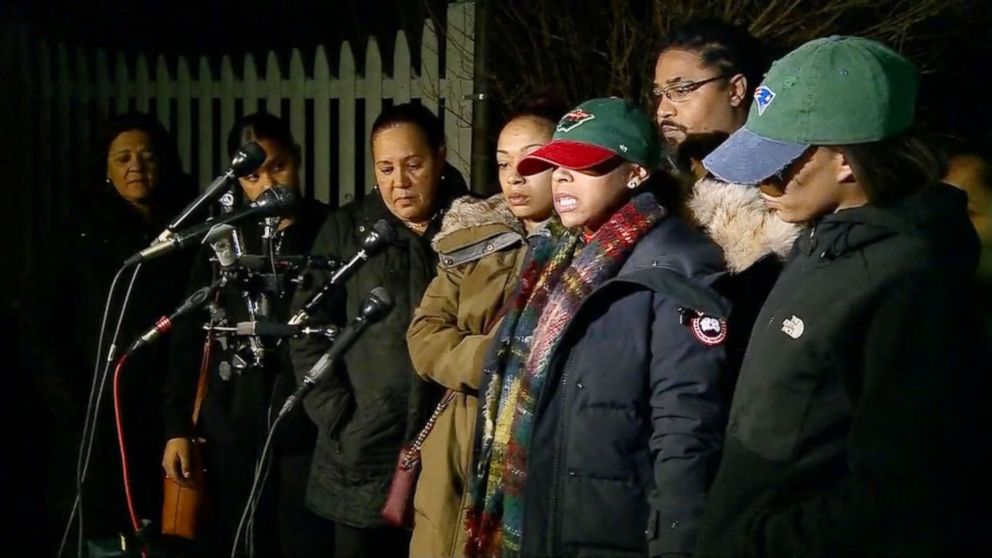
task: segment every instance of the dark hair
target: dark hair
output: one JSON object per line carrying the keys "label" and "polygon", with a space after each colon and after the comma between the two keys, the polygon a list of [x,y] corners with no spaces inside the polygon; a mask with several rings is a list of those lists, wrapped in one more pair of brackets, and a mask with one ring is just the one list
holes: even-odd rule
{"label": "dark hair", "polygon": [[846,157],[859,184],[864,188],[869,202],[876,205],[888,205],[938,182],[943,177],[946,166],[946,162],[941,153],[933,149],[912,129],[894,136],[874,142],[842,146],[838,148]]}
{"label": "dark hair", "polygon": [[271,114],[263,112],[257,112],[243,117],[236,122],[229,134],[227,140],[228,155],[233,156],[236,151],[247,142],[262,139],[274,142],[293,155],[298,165],[301,159],[300,150],[293,137],[288,124],[285,120]]}
{"label": "dark hair", "polygon": [[764,43],[753,36],[743,27],[717,19],[702,18],[691,20],[674,30],[665,38],[657,51],[659,56],[667,50],[676,49],[697,52],[705,65],[717,68],[722,75],[730,75],[743,74],[747,80],[745,108],[750,104],[754,90],[761,81],[770,64]]}
{"label": "dark hair", "polygon": [[[439,118],[427,108],[415,103],[405,103],[384,109],[375,120],[370,132],[370,145],[378,133],[385,129],[404,124],[410,124],[416,126],[424,135],[431,149],[436,152],[446,145],[443,129]],[[454,198],[466,194],[468,189],[464,178],[459,171],[446,161],[443,161],[444,166],[442,171],[440,189],[439,206],[446,209]]]}
{"label": "dark hair", "polygon": [[147,134],[156,158],[157,182],[150,201],[154,205],[161,205],[164,211],[170,211],[175,207],[180,206],[195,195],[196,189],[189,177],[183,173],[175,141],[161,123],[154,117],[148,114],[136,111],[132,111],[112,116],[99,128],[96,138],[91,183],[84,195],[100,194],[106,185],[107,161],[111,144],[120,134],[130,131],[140,131]]}
{"label": "dark hair", "polygon": [[412,124],[422,131],[430,147],[435,151],[439,150],[446,145],[443,128],[440,121],[436,115],[422,105],[411,103],[404,103],[384,109],[375,120],[370,133],[370,143],[378,133],[384,129],[394,127],[403,124]]}
{"label": "dark hair", "polygon": [[128,131],[141,131],[148,135],[153,150],[155,154],[160,182],[167,183],[175,179],[181,170],[177,147],[171,135],[156,118],[146,113],[133,111],[112,116],[101,126],[97,134],[96,151],[93,171],[95,180],[98,184],[104,182],[106,175],[107,161],[111,144],[121,134]]}
{"label": "dark hair", "polygon": [[547,120],[551,122],[553,126],[556,125],[569,108],[560,98],[553,94],[549,93],[540,93],[524,100],[511,111],[504,123],[508,123],[518,118],[525,117],[533,117]]}

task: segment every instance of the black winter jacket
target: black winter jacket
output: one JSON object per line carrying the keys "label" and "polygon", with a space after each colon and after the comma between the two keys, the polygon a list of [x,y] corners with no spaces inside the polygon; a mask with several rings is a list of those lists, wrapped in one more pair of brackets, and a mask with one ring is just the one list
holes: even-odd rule
{"label": "black winter jacket", "polygon": [[[49,412],[48,423],[50,474],[46,506],[52,516],[64,523],[72,503],[77,452],[91,386],[101,320],[113,276],[129,256],[149,245],[178,207],[164,203],[156,207],[149,221],[143,220],[129,204],[108,187],[76,204],[74,216],[54,233],[53,241],[44,251],[25,298],[25,310],[21,327],[24,367],[38,383]],[[166,355],[164,343],[149,346],[134,355],[121,370],[121,407],[137,511],[141,517],[155,517],[160,513],[162,425],[160,412]],[[86,535],[111,535],[127,527],[119,449],[117,443],[110,376],[104,387],[93,450],[87,476],[84,504]],[[191,253],[184,250],[143,264],[137,275],[117,341],[118,355],[161,317],[170,313],[182,301],[184,277],[188,272]],[[130,270],[121,275],[108,315],[103,351],[105,356],[132,275]]]}
{"label": "black winter jacket", "polygon": [[989,531],[987,479],[990,425],[986,411],[990,365],[987,336],[970,295],[978,243],[967,217],[965,195],[939,184],[886,209],[870,205],[829,214],[803,233],[756,323],[734,397],[722,463],[710,495],[700,534],[699,554],[710,556],[929,556],[976,555],[977,533]]}
{"label": "black winter jacket", "polygon": [[[341,289],[312,314],[309,324],[333,323],[344,326],[358,314],[360,303],[373,288],[384,287],[393,298],[394,307],[382,320],[369,326],[302,403],[319,430],[306,497],[306,506],[325,518],[362,528],[384,526],[381,513],[402,443],[409,442],[426,421],[440,395],[435,387],[419,378],[413,370],[406,344],[406,331],[426,287],[435,275],[437,260],[429,244],[441,221],[440,212],[423,236],[417,236],[389,212],[377,191],[340,209],[327,220],[314,243],[314,254],[351,258],[379,218],[391,223],[397,234],[395,242],[363,264]],[[291,343],[293,363],[299,380],[329,347],[327,340],[311,336]],[[298,309],[330,276],[328,272],[312,272],[306,287],[299,288],[293,306]],[[444,193],[442,208],[446,209],[457,192]]]}
{"label": "black winter jacket", "polygon": [[616,276],[591,293],[582,303],[552,358],[551,371],[536,408],[524,497],[522,556],[640,556],[693,551],[697,524],[715,468],[725,422],[725,408],[718,386],[726,365],[725,324],[707,332],[711,337],[697,337],[692,328],[696,313],[718,320],[726,320],[730,305],[711,287],[724,273],[722,253],[717,245],[676,217],[666,217],[641,240]]}

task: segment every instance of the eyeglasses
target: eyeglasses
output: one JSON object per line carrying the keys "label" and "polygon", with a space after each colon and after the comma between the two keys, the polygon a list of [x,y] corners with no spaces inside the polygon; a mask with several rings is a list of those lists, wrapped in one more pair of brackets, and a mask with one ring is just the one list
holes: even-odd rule
{"label": "eyeglasses", "polygon": [[731,77],[728,75],[720,75],[706,79],[697,81],[686,81],[670,85],[664,88],[654,87],[651,91],[652,98],[656,101],[660,101],[662,96],[666,97],[671,101],[676,103],[684,101],[695,91],[704,85],[714,81]]}

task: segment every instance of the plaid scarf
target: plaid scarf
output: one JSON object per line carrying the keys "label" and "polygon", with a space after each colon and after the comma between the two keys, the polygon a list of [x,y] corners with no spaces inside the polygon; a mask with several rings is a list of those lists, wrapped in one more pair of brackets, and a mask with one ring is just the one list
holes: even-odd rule
{"label": "plaid scarf", "polygon": [[549,222],[550,238],[543,238],[532,247],[510,308],[497,335],[497,365],[482,401],[482,438],[478,462],[470,487],[474,503],[466,519],[469,538],[466,554],[471,557],[519,554],[522,532],[523,498],[533,422],[533,413],[548,375],[551,359],[562,338],[565,329],[575,315],[581,303],[592,291],[617,274],[636,244],[666,213],[649,191],[637,195],[615,213],[583,247],[579,234],[565,229],[555,220]]}

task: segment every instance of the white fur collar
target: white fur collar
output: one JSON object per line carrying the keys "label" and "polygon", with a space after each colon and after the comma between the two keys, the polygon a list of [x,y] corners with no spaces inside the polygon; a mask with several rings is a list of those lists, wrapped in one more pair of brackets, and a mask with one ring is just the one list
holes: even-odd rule
{"label": "white fur collar", "polygon": [[766,208],[757,187],[723,182],[709,178],[703,178],[694,184],[687,205],[691,216],[723,250],[728,269],[734,273],[742,272],[767,254],[774,253],[783,258],[788,254],[799,232],[799,227],[782,221]]}

